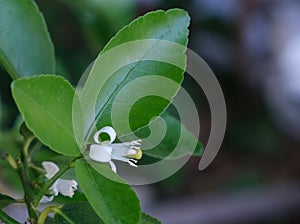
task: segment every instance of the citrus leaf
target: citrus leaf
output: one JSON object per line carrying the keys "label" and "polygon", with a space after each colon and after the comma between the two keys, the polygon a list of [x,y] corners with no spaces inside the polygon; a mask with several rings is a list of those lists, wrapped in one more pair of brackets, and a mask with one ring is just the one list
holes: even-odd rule
{"label": "citrus leaf", "polygon": [[34,76],[29,78],[22,78],[13,82],[11,88],[13,97],[28,127],[41,142],[57,152],[65,155],[72,156],[78,155],[80,151],[74,136],[72,121],[72,106],[74,95],[74,90],[68,81],[59,76],[49,75],[42,75],[38,76]]}
{"label": "citrus leaf", "polygon": [[163,224],[158,220],[145,213],[142,213],[142,215],[141,219],[140,224]]}
{"label": "citrus leaf", "polygon": [[[188,130],[178,119],[168,113],[165,113],[161,116],[166,124],[166,132],[161,142],[156,146],[148,150],[144,150],[143,153],[154,158],[163,159],[167,157],[167,159],[177,159],[187,155],[201,156],[203,152],[203,146],[201,142],[195,137],[193,133]],[[145,138],[150,135],[149,129],[150,128],[146,127],[139,130],[136,135],[142,138]],[[159,129],[159,120],[157,119],[150,124],[150,126],[154,127],[154,130]]]}
{"label": "citrus leaf", "polygon": [[[77,202],[68,204],[62,206],[61,211],[64,215],[68,217],[68,219],[72,221],[77,224],[100,224],[104,223],[102,221],[97,215],[88,202]],[[69,224],[68,220],[67,220],[62,216],[58,213],[56,213],[54,219],[54,223],[61,224]]]}
{"label": "citrus leaf", "polygon": [[80,187],[86,196],[89,202],[102,221],[106,224],[139,224],[141,213],[139,201],[136,195],[129,185],[128,185],[117,175],[107,167],[100,164],[95,164],[93,167],[84,160],[83,159],[75,161],[75,170],[78,182]]}
{"label": "citrus leaf", "polygon": [[[178,9],[174,9],[166,11],[160,10],[153,12],[147,14],[134,20],[131,24],[123,28],[106,46],[96,59],[83,89],[80,89],[80,99],[81,107],[88,112],[83,119],[85,124],[85,136],[88,137],[92,132],[94,117],[96,121],[96,125],[98,129],[107,125],[113,126],[116,130],[119,136],[124,135],[147,125],[152,117],[160,115],[170,103],[177,92],[183,79],[183,74],[185,69],[186,57],[185,52],[187,43],[188,27],[190,19],[188,15],[184,10]],[[127,124],[128,119],[130,124]]]}
{"label": "citrus leaf", "polygon": [[2,63],[12,78],[15,79],[21,77],[44,73],[54,73],[54,49],[43,17],[37,6],[33,0],[0,0],[0,63]]}

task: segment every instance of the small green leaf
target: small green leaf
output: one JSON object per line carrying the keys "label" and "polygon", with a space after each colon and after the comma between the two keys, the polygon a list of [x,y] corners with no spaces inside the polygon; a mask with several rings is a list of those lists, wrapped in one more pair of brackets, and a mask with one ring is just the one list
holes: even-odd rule
{"label": "small green leaf", "polygon": [[12,78],[15,79],[21,77],[44,73],[54,73],[54,49],[44,19],[37,6],[33,0],[0,0],[0,63],[2,63]]}
{"label": "small green leaf", "polygon": [[74,136],[72,121],[72,106],[74,95],[74,89],[69,83],[60,76],[48,75],[43,75],[39,76],[35,76],[28,78],[22,78],[13,82],[11,86],[13,97],[28,127],[41,142],[57,152],[65,155],[74,156],[78,155],[80,151]]}
{"label": "small green leaf", "polygon": [[160,221],[152,217],[145,213],[142,213],[140,224],[162,224]]}
{"label": "small green leaf", "polygon": [[9,205],[10,204],[14,203],[15,201],[14,199],[6,195],[0,194],[0,209],[1,209]]}
{"label": "small green leaf", "polygon": [[[129,185],[125,184],[125,182],[106,166],[100,164],[96,164],[91,167],[85,160],[81,159],[76,161],[75,166],[75,170],[79,185],[93,208],[98,215],[105,224],[135,224],[139,223],[141,217],[141,213],[139,201],[136,195]],[[113,180],[121,181],[120,183]],[[96,171],[93,167],[94,167],[98,170]]]}
{"label": "small green leaf", "polygon": [[[177,92],[183,79],[183,74],[185,69],[186,57],[185,52],[188,39],[188,27],[190,19],[188,15],[184,10],[177,9],[173,9],[168,11],[159,10],[145,15],[136,19],[129,25],[123,28],[106,46],[97,58],[90,72],[80,97],[81,106],[87,111],[91,111],[95,108],[95,116],[97,128],[109,125],[115,128],[119,136],[124,135],[147,125],[152,117],[160,115],[170,103]],[[91,114],[86,114],[84,118],[86,138],[91,132],[92,125],[91,120]],[[131,124],[129,129],[127,123],[128,119]]]}
{"label": "small green leaf", "polygon": [[[179,120],[168,113],[165,113],[161,116],[166,124],[166,129],[167,127],[166,133],[162,141],[155,147],[151,149],[142,151],[144,154],[150,156],[154,158],[163,159],[167,157],[169,159],[177,159],[187,155],[193,155],[198,156],[202,155],[203,151],[203,146],[194,135],[186,128],[184,126]],[[148,127],[140,129],[136,134],[136,135],[142,138],[147,137],[150,133]],[[150,123],[150,127],[152,126],[154,130],[160,129],[159,124],[160,120],[158,119]],[[175,148],[177,149],[172,153]]]}
{"label": "small green leaf", "polygon": [[[88,202],[76,202],[74,203],[66,204],[61,208],[61,212],[72,221],[77,224],[100,224],[104,223],[102,221],[95,212]],[[62,216],[58,213],[56,213],[54,219],[54,223],[61,224],[69,224],[68,220],[67,220]]]}
{"label": "small green leaf", "polygon": [[20,156],[20,150],[21,146],[20,142],[17,141],[21,139],[20,138],[21,136],[16,132],[14,130],[10,130],[5,132],[0,131],[0,151],[2,151],[13,156],[13,158],[16,158]]}

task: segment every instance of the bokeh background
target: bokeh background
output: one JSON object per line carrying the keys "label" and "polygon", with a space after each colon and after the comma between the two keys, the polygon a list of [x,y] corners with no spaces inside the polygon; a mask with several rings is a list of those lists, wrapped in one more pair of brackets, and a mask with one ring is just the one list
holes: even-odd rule
{"label": "bokeh background", "polygon": [[[223,90],[227,105],[228,123],[224,142],[216,158],[208,168],[200,172],[198,166],[200,158],[192,158],[181,170],[171,177],[159,183],[135,188],[141,199],[143,210],[159,218],[166,224],[267,223],[300,224],[300,48],[300,1],[294,0],[137,0],[37,0],[38,4],[45,17],[55,48],[57,60],[57,73],[67,77],[75,86],[85,69],[96,57],[105,44],[118,30],[138,16],[153,10],[179,7],[187,10],[191,17],[189,48],[199,54],[209,65],[215,73]],[[191,95],[198,106],[201,122],[200,140],[205,144],[208,138],[210,129],[210,111],[203,92],[187,75],[183,85]],[[1,92],[1,142],[5,137],[5,131],[12,127],[17,116],[17,110],[10,96],[9,84],[11,80],[6,76],[1,76],[0,88]],[[6,175],[0,170],[1,176]]]}

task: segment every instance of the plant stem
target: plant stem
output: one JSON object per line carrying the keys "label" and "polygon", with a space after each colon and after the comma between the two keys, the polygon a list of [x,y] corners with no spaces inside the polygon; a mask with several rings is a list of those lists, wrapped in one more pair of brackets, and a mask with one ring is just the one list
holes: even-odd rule
{"label": "plant stem", "polygon": [[18,222],[3,211],[1,209],[0,211],[0,221],[1,219],[4,223],[11,224],[19,224],[19,222]]}
{"label": "plant stem", "polygon": [[59,207],[54,206],[50,206],[46,208],[41,212],[41,213],[39,218],[37,224],[44,224],[49,214],[53,212],[53,213],[61,215],[68,223],[73,224],[75,223],[59,209]]}
{"label": "plant stem", "polygon": [[19,167],[19,172],[25,195],[24,196],[25,202],[27,206],[29,216],[29,220],[32,224],[36,223],[36,222],[38,218],[38,212],[37,207],[33,204],[34,196],[31,180],[29,170],[29,164],[28,149],[30,144],[34,138],[34,136],[32,136],[27,139],[26,140],[22,151],[21,158],[21,163]]}
{"label": "plant stem", "polygon": [[82,155],[80,155],[80,156],[72,158],[66,165],[59,169],[59,171],[50,179],[49,179],[41,189],[39,193],[35,196],[35,198],[33,202],[34,206],[38,206],[39,203],[42,197],[46,194],[49,189],[59,177],[60,177],[69,169],[73,166],[75,161],[80,158],[82,158]]}

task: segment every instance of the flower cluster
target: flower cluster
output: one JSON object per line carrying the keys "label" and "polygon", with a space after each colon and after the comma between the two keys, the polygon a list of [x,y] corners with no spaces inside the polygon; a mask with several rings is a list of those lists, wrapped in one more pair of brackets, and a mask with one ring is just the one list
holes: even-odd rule
{"label": "flower cluster", "polygon": [[[63,194],[61,195],[67,196],[72,198],[74,194],[74,191],[78,190],[77,189],[78,183],[74,180],[70,180],[59,178],[53,183],[49,190],[52,191],[52,195],[48,196],[44,195],[41,200],[40,203],[44,203],[52,201],[54,197],[58,195],[58,193]],[[51,179],[59,170],[58,166],[55,163],[47,161],[42,162],[42,164],[46,172],[45,176],[47,177],[45,178]]]}

